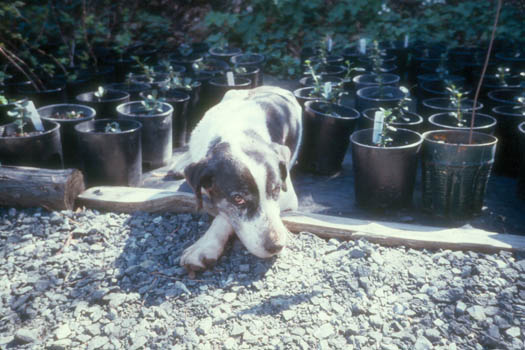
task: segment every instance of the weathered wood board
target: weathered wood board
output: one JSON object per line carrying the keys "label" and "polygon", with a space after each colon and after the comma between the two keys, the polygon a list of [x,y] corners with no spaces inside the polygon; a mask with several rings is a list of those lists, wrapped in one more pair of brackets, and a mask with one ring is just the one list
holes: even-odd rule
{"label": "weathered wood board", "polygon": [[[317,214],[296,212],[283,213],[283,221],[289,230],[296,233],[304,231],[310,232],[324,238],[337,238],[346,240],[364,238],[380,244],[394,246],[402,245],[417,248],[435,249],[472,250],[486,252],[490,252],[502,250],[519,251],[525,251],[525,236],[493,233],[469,227],[455,228],[443,228],[412,224],[354,219]],[[88,190],[81,194],[78,199],[80,205],[101,210],[124,212],[132,212],[138,210],[152,212],[196,212],[195,199],[191,193],[157,189],[120,187],[96,187]],[[211,207],[205,202],[204,206],[208,211]]]}

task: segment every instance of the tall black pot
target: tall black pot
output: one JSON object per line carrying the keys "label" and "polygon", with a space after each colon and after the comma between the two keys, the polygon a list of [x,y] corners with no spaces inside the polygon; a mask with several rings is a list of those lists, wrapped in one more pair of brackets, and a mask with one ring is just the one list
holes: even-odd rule
{"label": "tall black pot", "polygon": [[105,126],[109,123],[115,122],[115,119],[100,119],[85,122],[78,124],[75,128],[77,133],[79,150],[82,161],[81,168],[85,176],[88,186],[109,185],[137,186],[141,184],[142,172],[141,123],[133,120],[118,120],[122,132],[118,133],[105,133]]}
{"label": "tall black pot", "polygon": [[303,139],[301,148],[298,159],[298,165],[302,170],[322,175],[330,175],[339,172],[349,144],[349,136],[356,126],[356,122],[360,115],[355,109],[349,108],[341,105],[333,104],[323,101],[318,100],[316,101],[307,101],[304,106],[303,123]]}
{"label": "tall black pot", "polygon": [[[78,124],[82,122],[91,120],[95,118],[96,112],[93,108],[87,106],[75,104],[56,104],[42,107],[37,110],[43,120],[46,120],[60,124],[60,132],[64,163],[65,168],[78,168],[81,163],[78,150],[76,133],[74,128]],[[83,117],[74,119],[65,119],[57,118],[55,114],[63,114],[71,111],[80,112],[84,115]]]}
{"label": "tall black pot", "polygon": [[411,207],[417,169],[418,155],[423,140],[421,134],[405,129],[398,129],[393,135],[394,141],[391,146],[383,147],[372,144],[373,129],[365,129],[354,132],[351,137],[355,193],[356,204],[360,207],[373,210],[381,210]]}
{"label": "tall black pot", "polygon": [[513,105],[503,105],[492,108],[492,115],[497,119],[497,125],[495,134],[499,140],[499,144],[496,156],[495,171],[497,174],[511,177],[515,177],[518,175],[520,150],[519,145],[519,136],[518,125],[525,121],[525,116],[517,109],[515,109]]}
{"label": "tall black pot", "polygon": [[119,119],[127,119],[139,121],[142,125],[141,133],[142,153],[142,162],[145,167],[152,169],[167,165],[171,159],[172,155],[172,129],[173,121],[172,116],[173,112],[173,108],[170,104],[161,102],[162,111],[151,113],[145,111],[141,101],[134,101],[121,104],[117,108]]}
{"label": "tall black pot", "polygon": [[93,91],[84,93],[77,95],[76,99],[79,103],[87,105],[91,107],[96,110],[96,119],[116,119],[117,116],[116,107],[121,104],[129,101],[130,96],[127,92],[116,90],[107,90],[105,95],[100,99],[95,96]]}
{"label": "tall black pot", "polygon": [[[463,126],[458,126],[457,120],[454,116],[447,112],[443,113],[438,113],[430,116],[428,120],[431,130],[469,130],[470,128],[472,118],[471,113],[464,113],[463,118]],[[493,117],[489,115],[476,112],[473,129],[476,132],[482,132],[490,135],[494,134],[497,124],[497,120]]]}
{"label": "tall black pot", "polygon": [[[0,129],[2,130],[0,138],[0,164],[6,165],[28,166],[46,168],[53,168],[55,169],[63,167],[63,156],[60,135],[60,125],[54,122],[43,120],[44,132],[40,134],[20,137],[12,136],[6,136],[12,134],[17,127],[14,123],[4,125]],[[24,129],[28,132],[35,131],[31,123],[28,123]]]}

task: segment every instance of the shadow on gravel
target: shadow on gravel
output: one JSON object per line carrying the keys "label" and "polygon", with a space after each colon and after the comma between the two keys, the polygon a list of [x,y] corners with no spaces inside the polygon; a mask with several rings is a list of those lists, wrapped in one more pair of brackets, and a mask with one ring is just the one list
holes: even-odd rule
{"label": "shadow on gravel", "polygon": [[298,305],[303,303],[307,303],[311,302],[312,298],[322,293],[318,291],[313,291],[309,293],[300,293],[292,295],[281,295],[273,296],[264,302],[239,312],[240,315],[248,314],[263,315],[278,315],[284,311],[292,308],[292,306]]}
{"label": "shadow on gravel", "polygon": [[117,281],[115,287],[127,294],[138,293],[134,296],[139,297],[146,306],[162,304],[165,300],[198,296],[205,291],[207,295],[217,289],[225,291],[234,286],[243,286],[254,289],[253,284],[262,278],[274,263],[275,259],[262,260],[248,253],[237,239],[231,239],[223,255],[212,270],[197,274],[196,279],[190,279],[185,269],[179,266],[179,259],[184,249],[194,243],[205,231],[209,226],[211,219],[208,215],[178,214],[151,215],[143,213],[135,213],[124,223],[125,229],[130,231],[121,253],[114,262],[115,272]]}

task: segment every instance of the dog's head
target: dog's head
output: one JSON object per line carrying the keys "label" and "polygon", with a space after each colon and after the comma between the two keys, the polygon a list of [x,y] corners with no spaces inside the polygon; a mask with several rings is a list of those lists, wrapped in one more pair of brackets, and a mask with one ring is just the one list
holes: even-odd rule
{"label": "dog's head", "polygon": [[253,147],[246,149],[234,149],[228,143],[218,142],[209,151],[206,158],[196,163],[190,164],[185,170],[185,176],[187,181],[194,190],[199,207],[202,207],[202,192],[206,193],[218,213],[226,218],[233,228],[239,238],[250,252],[259,257],[269,257],[280,252],[285,245],[288,232],[280,218],[280,206],[279,201],[283,193],[287,191],[286,180],[289,175],[287,166],[290,156],[290,151],[285,146],[271,145],[264,147]]}

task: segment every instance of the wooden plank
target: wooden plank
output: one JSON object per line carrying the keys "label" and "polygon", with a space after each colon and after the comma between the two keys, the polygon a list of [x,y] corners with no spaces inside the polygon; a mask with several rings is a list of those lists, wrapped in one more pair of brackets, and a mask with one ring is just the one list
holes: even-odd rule
{"label": "wooden plank", "polygon": [[[283,213],[283,222],[289,230],[296,233],[303,232],[310,232],[324,238],[336,238],[346,240],[363,238],[382,245],[395,246],[401,245],[415,248],[434,249],[470,250],[484,252],[494,252],[502,250],[519,251],[525,251],[525,236],[499,234],[469,227],[455,228],[443,228],[391,222],[378,222],[317,214],[310,214],[295,212]],[[114,187],[96,187],[87,190],[78,197],[79,204],[92,208],[106,211],[127,212],[139,211],[154,212],[197,212],[193,194],[189,193],[146,188]],[[211,206],[205,201],[204,206],[207,211],[211,211]]]}

